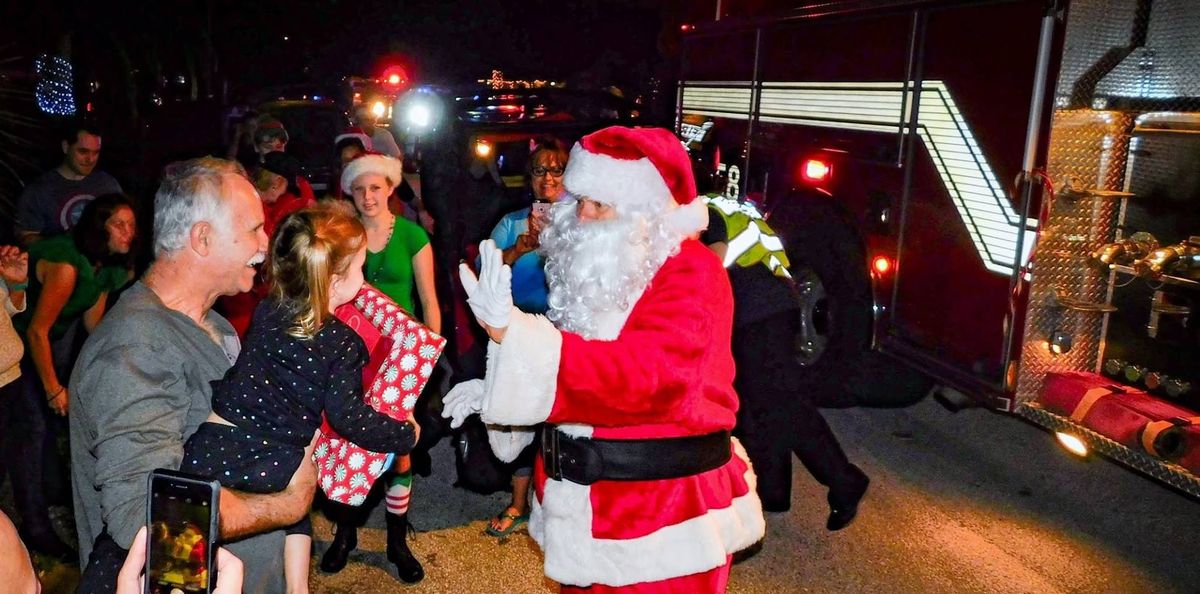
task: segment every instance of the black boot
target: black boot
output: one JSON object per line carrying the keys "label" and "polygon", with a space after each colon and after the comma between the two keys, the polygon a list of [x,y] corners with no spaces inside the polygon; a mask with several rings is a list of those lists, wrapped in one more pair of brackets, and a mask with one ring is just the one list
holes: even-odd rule
{"label": "black boot", "polygon": [[428,449],[422,448],[420,449],[415,449],[411,452],[410,457],[411,469],[413,474],[422,477],[430,477],[432,470],[432,461]]}
{"label": "black boot", "polygon": [[827,520],[827,529],[831,531],[841,530],[850,524],[856,517],[859,504],[865,494],[870,482],[869,477],[856,466],[850,465],[850,471],[849,475],[831,488],[827,497],[830,507],[830,514]]}
{"label": "black boot", "polygon": [[357,547],[357,530],[354,524],[347,522],[337,522],[333,540],[321,560],[319,567],[325,573],[337,573],[346,566],[349,554]]}
{"label": "black boot", "polygon": [[386,513],[387,529],[387,557],[389,561],[395,564],[399,578],[405,583],[414,584],[420,582],[424,576],[424,571],[420,562],[412,553],[408,547],[406,539],[411,526],[407,517],[407,513],[400,515]]}

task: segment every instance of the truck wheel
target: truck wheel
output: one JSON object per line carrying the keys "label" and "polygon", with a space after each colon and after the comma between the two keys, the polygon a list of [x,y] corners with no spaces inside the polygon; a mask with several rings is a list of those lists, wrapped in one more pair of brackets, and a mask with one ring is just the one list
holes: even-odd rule
{"label": "truck wheel", "polygon": [[871,288],[865,263],[866,259],[854,234],[835,214],[818,208],[806,212],[800,225],[787,235],[788,257],[792,264],[791,272],[797,284],[800,304],[795,356],[804,384],[812,390],[814,402],[820,407],[835,408],[855,406],[905,406],[920,400],[929,391],[930,381],[920,373],[870,348],[873,308]]}

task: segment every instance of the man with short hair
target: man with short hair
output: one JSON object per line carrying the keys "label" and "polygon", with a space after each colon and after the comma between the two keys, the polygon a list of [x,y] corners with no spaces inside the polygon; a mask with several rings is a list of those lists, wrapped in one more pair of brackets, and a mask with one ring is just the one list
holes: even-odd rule
{"label": "man with short hair", "polygon": [[445,414],[458,422],[475,410],[487,424],[518,429],[489,431],[497,456],[511,459],[530,439],[527,427],[547,422],[535,471],[530,533],[543,549],[545,573],[567,592],[724,592],[732,554],[760,540],[766,530],[753,474],[742,447],[730,435],[738,406],[731,349],[733,299],[727,274],[716,256],[692,237],[707,224],[706,206],[697,199],[690,164],[680,142],[667,130],[610,127],[585,137],[572,149],[562,181],[570,197],[553,205],[550,224],[539,235],[549,291],[547,317],[523,313],[513,307],[510,272],[493,241],[483,242],[479,280],[465,265],[459,270],[472,310],[490,336],[486,379],[460,383],[445,399]]}
{"label": "man with short hair", "polygon": [[59,166],[45,173],[26,186],[17,202],[15,230],[16,239],[25,247],[40,239],[67,231],[75,224],[87,203],[97,196],[123,192],[120,184],[108,173],[96,169],[101,149],[101,134],[95,126],[80,121],[65,128],[61,143],[64,159]]}
{"label": "man with short hair", "polygon": [[[123,558],[146,517],[147,475],[155,468],[179,468],[185,442],[211,414],[211,381],[221,378],[237,357],[241,345],[232,326],[211,308],[218,296],[249,291],[267,250],[262,203],[239,165],[212,157],[171,165],[155,197],[154,260],[144,277],[127,290],[87,341],[77,361],[70,383],[72,467],[76,520],[84,569],[80,591],[110,591]],[[315,486],[315,466],[303,462],[284,493],[250,496],[222,489],[220,511],[222,538],[231,540],[293,524],[307,514]],[[230,544],[228,548],[246,563],[246,592],[283,592],[283,531],[276,530]]]}
{"label": "man with short hair", "polygon": [[403,154],[390,130],[385,127],[378,126],[376,117],[367,106],[362,105],[354,109],[352,120],[354,124],[370,136],[373,151],[400,159],[403,158]]}
{"label": "man with short hair", "polygon": [[253,134],[254,147],[260,162],[271,152],[285,152],[289,136],[282,122],[274,119],[267,119],[258,125]]}

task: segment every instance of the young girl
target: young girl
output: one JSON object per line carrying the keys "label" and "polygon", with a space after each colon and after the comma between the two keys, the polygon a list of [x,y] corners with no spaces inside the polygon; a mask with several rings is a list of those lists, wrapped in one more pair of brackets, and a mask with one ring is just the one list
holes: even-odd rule
{"label": "young girl", "polygon": [[[362,268],[366,253],[366,235],[360,221],[331,207],[319,206],[292,213],[281,222],[272,240],[268,265],[273,284],[270,297],[257,306],[242,353],[223,379],[213,383],[213,412],[186,444],[181,471],[218,479],[225,488],[261,493],[282,491],[301,462],[304,450],[320,426],[323,411],[337,433],[371,451],[409,453],[420,431],[414,421],[397,422],[374,411],[363,399],[362,373],[369,356],[362,339],[331,314],[337,307],[352,300],[364,283]],[[312,527],[307,519],[289,529],[284,549],[288,592],[306,592]]]}

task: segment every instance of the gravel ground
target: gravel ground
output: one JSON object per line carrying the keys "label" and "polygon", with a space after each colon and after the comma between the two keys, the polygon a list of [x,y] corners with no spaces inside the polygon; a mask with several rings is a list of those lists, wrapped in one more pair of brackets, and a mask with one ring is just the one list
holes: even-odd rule
{"label": "gravel ground", "polygon": [[[1200,508],[1196,501],[1102,459],[1080,461],[1064,453],[1047,433],[1009,416],[974,410],[952,415],[930,401],[908,409],[826,411],[826,415],[852,459],[871,475],[873,482],[855,524],[841,533],[826,533],[824,491],[796,464],[792,511],[768,516],[768,534],[762,552],[733,569],[729,591],[735,594],[778,594],[798,592],[961,593],[1200,593]],[[398,583],[384,555],[383,506],[375,509],[347,570],[330,577],[313,570],[313,592],[372,594],[389,592],[542,593],[557,591],[542,575],[540,553],[524,531],[502,541],[484,535],[484,519],[504,507],[508,494],[481,496],[454,487],[451,451],[445,443],[434,450],[434,475],[415,481],[412,520],[418,530],[409,544],[426,565],[427,578],[415,587]],[[70,592],[74,573],[62,565],[44,564],[48,592]],[[323,552],[331,535],[329,522],[315,513],[316,556]],[[11,500],[0,498],[7,511]]]}

